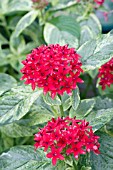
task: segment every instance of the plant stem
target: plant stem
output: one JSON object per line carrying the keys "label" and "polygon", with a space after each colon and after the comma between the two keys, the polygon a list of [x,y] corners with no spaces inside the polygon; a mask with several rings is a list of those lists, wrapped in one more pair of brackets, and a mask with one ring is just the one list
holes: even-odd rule
{"label": "plant stem", "polygon": [[65,117],[64,110],[63,112],[62,100],[60,95],[57,96],[59,97],[61,101],[61,105],[59,107],[60,111],[60,115],[63,117]]}
{"label": "plant stem", "polygon": [[59,106],[60,110],[60,113],[63,118],[65,115],[63,110],[63,106],[61,105]]}
{"label": "plant stem", "polygon": [[53,112],[55,117],[57,118],[58,116],[57,110],[53,107],[55,106],[51,106],[51,108]]}
{"label": "plant stem", "polygon": [[74,170],[78,170],[78,167],[76,163],[75,159],[73,159],[73,164]]}

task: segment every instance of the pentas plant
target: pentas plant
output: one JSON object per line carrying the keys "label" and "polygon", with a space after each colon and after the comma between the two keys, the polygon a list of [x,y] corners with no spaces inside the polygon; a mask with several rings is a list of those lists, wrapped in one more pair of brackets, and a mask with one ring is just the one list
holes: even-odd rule
{"label": "pentas plant", "polygon": [[[66,91],[68,95],[72,95],[73,90],[77,89],[77,83],[81,83],[84,81],[78,77],[83,71],[81,67],[82,65],[80,58],[81,58],[74,48],[70,48],[66,45],[62,46],[58,44],[44,45],[33,49],[31,53],[27,55],[27,59],[22,62],[24,66],[21,70],[23,74],[21,80],[26,80],[24,84],[31,84],[33,91],[36,87],[43,88],[44,95],[49,94],[54,100],[58,96],[61,102],[61,97]],[[54,116],[51,121],[49,121],[45,127],[41,129],[35,136],[34,141],[35,139],[35,149],[43,148],[46,153],[46,157],[52,159],[52,164],[56,166],[57,160],[62,160],[66,161],[69,156],[74,163],[75,159],[79,161],[79,157],[82,153],[84,155],[92,151],[96,154],[100,154],[99,149],[100,145],[98,142],[99,137],[94,134],[91,126],[87,125],[90,124],[84,120],[78,120],[75,118],[66,117],[63,108],[63,104],[62,101],[57,111],[56,106],[52,105],[51,109],[53,110]],[[73,167],[75,166],[73,163]]]}
{"label": "pentas plant", "polygon": [[99,136],[97,136],[93,133],[92,128],[93,127],[89,126],[89,123],[84,120],[78,120],[75,118],[64,117],[66,118],[57,117],[59,118],[52,118],[52,120],[47,123],[47,125],[43,128],[36,134],[35,135],[34,139],[36,143],[34,145],[36,149],[39,148],[44,148],[44,151],[47,152],[46,155],[47,158],[51,158],[52,160],[52,164],[56,166],[57,160],[65,160],[67,155],[69,156],[70,155],[76,159],[78,160],[78,159],[81,154],[85,154],[88,152],[92,151],[96,154],[100,154],[99,148],[100,146],[99,141],[98,143]]}
{"label": "pentas plant", "polygon": [[100,78],[100,82],[98,83],[102,86],[102,90],[105,90],[107,85],[109,88],[112,83],[113,85],[113,57],[112,59],[100,67],[98,77]]}
{"label": "pentas plant", "polygon": [[24,74],[21,80],[26,79],[25,84],[31,84],[33,91],[36,87],[43,88],[44,95],[45,94],[49,92],[51,93],[51,97],[53,98],[57,95],[55,94],[63,95],[64,92],[67,92],[70,96],[72,93],[72,89],[73,91],[76,87],[77,83],[81,83],[84,81],[79,78],[81,72],[83,72],[82,67],[81,69],[82,64],[80,60],[80,56],[76,52],[74,48],[68,48],[68,45],[61,46],[58,44],[54,45],[47,45],[49,46],[43,45],[33,50],[31,54],[28,54],[27,59],[21,62],[25,65],[24,66],[20,71]]}

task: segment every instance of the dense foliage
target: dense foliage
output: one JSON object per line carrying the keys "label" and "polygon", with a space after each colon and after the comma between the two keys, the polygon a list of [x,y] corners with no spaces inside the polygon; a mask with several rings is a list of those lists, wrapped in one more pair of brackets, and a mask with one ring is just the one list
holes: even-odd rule
{"label": "dense foliage", "polygon": [[[100,22],[95,14],[96,9],[107,12],[104,1],[94,0],[45,0],[0,0],[0,155],[0,170],[60,170],[113,170],[113,116],[113,58],[113,30],[105,34],[102,34],[102,28]],[[34,133],[36,142],[38,138],[36,134],[40,134],[43,128],[53,120],[55,121],[58,117],[62,120],[67,117],[70,120],[79,120],[80,124],[75,123],[78,130],[76,136],[83,141],[80,152],[84,155],[80,155],[78,161],[70,156],[74,152],[75,140],[73,138],[72,147],[70,141],[68,144],[67,154],[65,159],[60,155],[57,156],[62,160],[53,160],[54,167],[50,158],[52,158],[52,150],[60,154],[60,150],[52,147],[51,152],[45,154],[42,148],[38,148],[35,152],[33,144],[37,148],[34,139]],[[73,123],[70,123],[68,128],[66,127],[58,133],[63,134],[65,136],[68,130],[72,133]],[[96,155],[93,152],[84,154],[90,150],[97,151],[100,155]],[[25,80],[27,79],[26,85],[19,79],[23,76]],[[84,131],[84,137],[79,135],[80,128]],[[88,141],[89,134],[92,135],[93,141]],[[87,133],[83,129],[90,127]],[[83,127],[79,125],[84,124]],[[89,122],[89,124],[83,122]]]}

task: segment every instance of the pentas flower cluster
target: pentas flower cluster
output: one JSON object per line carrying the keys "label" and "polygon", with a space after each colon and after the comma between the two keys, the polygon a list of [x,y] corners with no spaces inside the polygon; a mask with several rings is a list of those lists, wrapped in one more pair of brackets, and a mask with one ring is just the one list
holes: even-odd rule
{"label": "pentas flower cluster", "polygon": [[112,59],[100,67],[102,68],[99,69],[99,73],[98,77],[100,78],[100,82],[99,83],[102,87],[102,88],[104,91],[107,85],[109,88],[112,83],[113,85],[113,57]]}
{"label": "pentas flower cluster", "polygon": [[52,164],[55,165],[56,165],[57,160],[64,160],[66,155],[72,155],[76,158],[74,159],[78,159],[80,154],[86,154],[86,152],[94,151],[95,154],[99,154],[100,153],[99,149],[100,145],[98,142],[99,136],[94,135],[93,131],[91,126],[88,126],[89,123],[84,120],[78,120],[75,118],[68,118],[70,117],[62,118],[58,117],[57,119],[52,118],[52,120],[47,123],[47,125],[36,134],[35,135],[34,139],[36,143],[34,144],[35,148],[35,149],[40,148],[44,148],[45,153],[46,152],[48,151],[46,157],[52,159]]}
{"label": "pentas flower cluster", "polygon": [[32,1],[34,5],[33,7],[36,8],[41,9],[45,8],[48,4],[49,2],[46,0],[32,0]]}
{"label": "pentas flower cluster", "polygon": [[102,4],[103,6],[104,1],[105,0],[94,0],[95,3],[101,6]]}
{"label": "pentas flower cluster", "polygon": [[54,45],[47,45],[49,46],[43,45],[33,50],[31,54],[28,54],[27,59],[21,62],[24,64],[23,70],[22,68],[21,71],[24,74],[21,80],[26,79],[25,84],[31,84],[33,91],[36,87],[43,88],[44,94],[48,93],[46,92],[51,92],[51,97],[53,98],[57,95],[55,94],[63,95],[64,91],[71,95],[73,89],[75,89],[77,83],[81,83],[83,82],[79,77],[81,72],[84,72],[81,68],[82,64],[79,59],[80,59],[80,57],[76,52],[74,48],[68,48],[68,45],[62,46],[58,44]]}

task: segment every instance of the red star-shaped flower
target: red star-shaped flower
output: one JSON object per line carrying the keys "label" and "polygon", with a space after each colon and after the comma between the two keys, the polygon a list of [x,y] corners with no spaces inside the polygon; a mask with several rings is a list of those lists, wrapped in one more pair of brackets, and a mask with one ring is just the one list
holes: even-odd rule
{"label": "red star-shaped flower", "polygon": [[80,142],[79,143],[75,144],[77,143],[72,143],[71,147],[70,148],[66,150],[67,155],[72,154],[72,152],[74,156],[77,160],[80,154],[84,154],[87,153],[83,150],[82,146],[84,145]]}
{"label": "red star-shaped flower", "polygon": [[47,155],[46,154],[47,158],[52,158],[52,164],[55,165],[56,165],[56,163],[58,159],[63,160],[64,160],[64,158],[61,154],[62,148],[58,148],[60,149],[53,147],[51,147],[51,153],[50,151]]}

